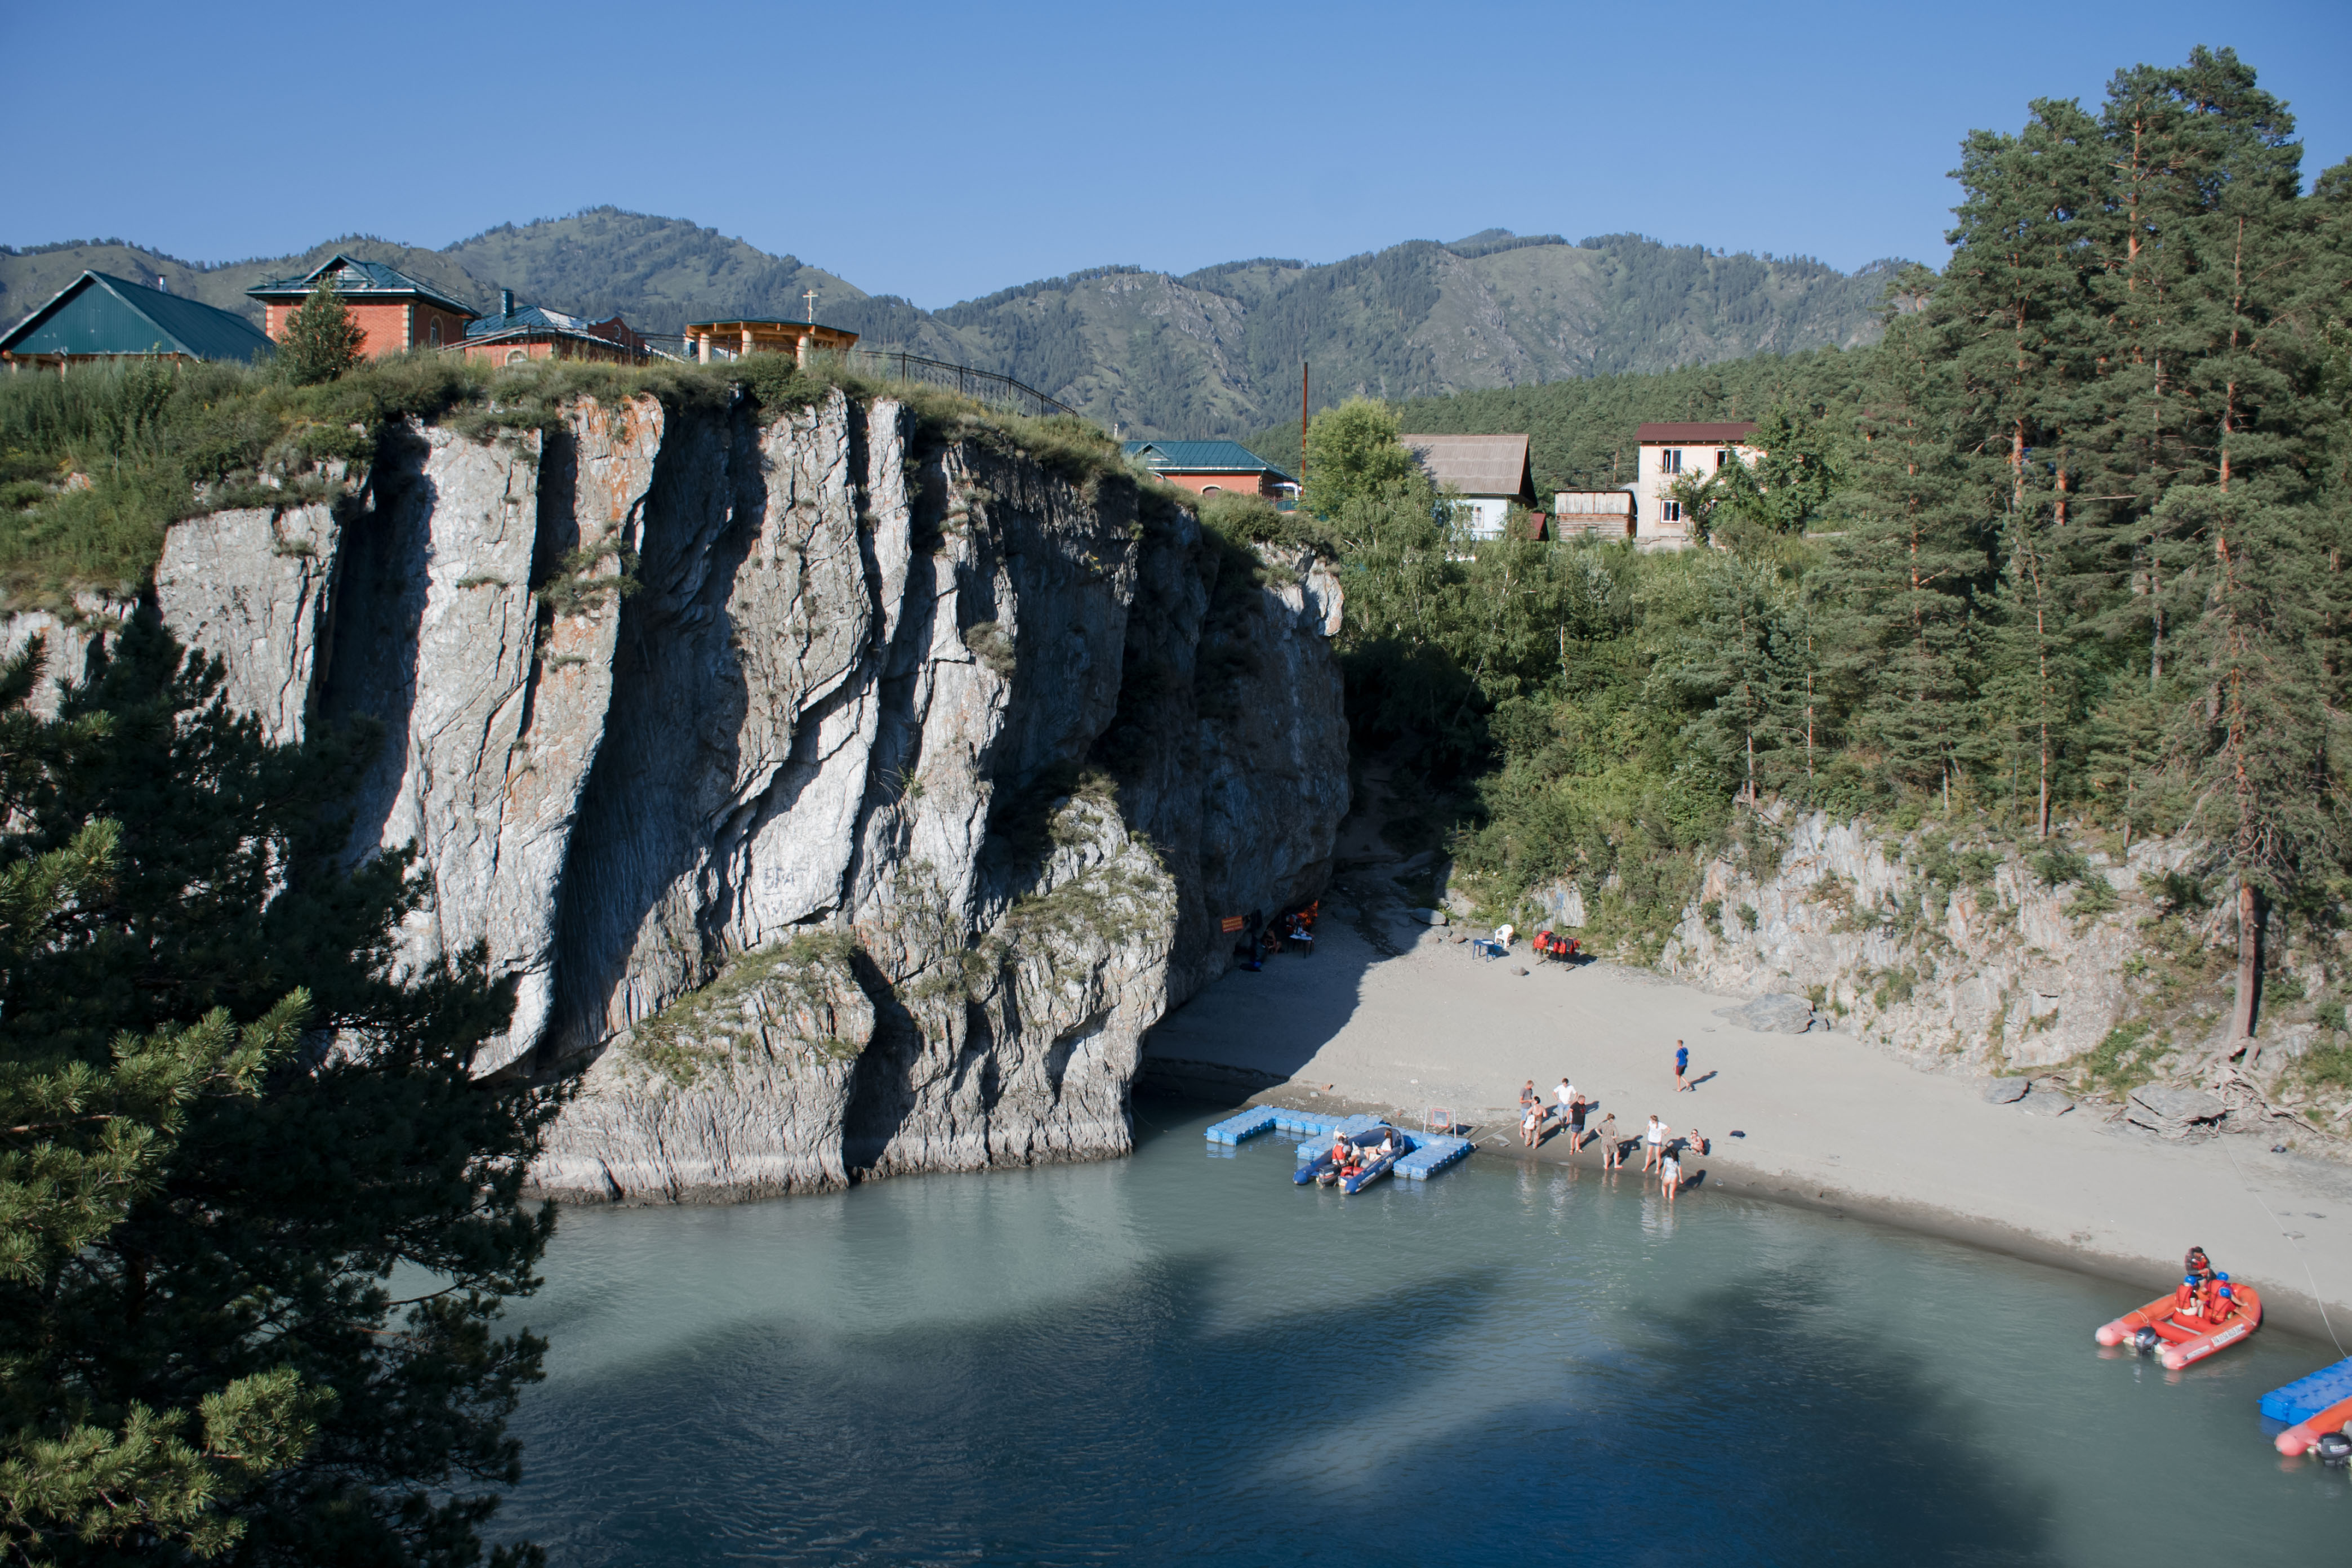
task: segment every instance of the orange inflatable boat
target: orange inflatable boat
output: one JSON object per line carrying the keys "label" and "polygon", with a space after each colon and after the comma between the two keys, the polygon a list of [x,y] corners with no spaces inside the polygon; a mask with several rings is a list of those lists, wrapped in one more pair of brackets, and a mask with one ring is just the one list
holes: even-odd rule
{"label": "orange inflatable boat", "polygon": [[2126,1345],[2157,1353],[2167,1369],[2179,1371],[2250,1336],[2261,1323],[2262,1307],[2258,1292],[2251,1286],[2231,1283],[2226,1275],[2217,1275],[2212,1284],[2200,1291],[2185,1283],[2172,1293],[2098,1328],[2095,1337],[2101,1346]]}
{"label": "orange inflatable boat", "polygon": [[2331,1434],[2345,1434],[2347,1427],[2352,1427],[2352,1399],[2347,1399],[2281,1431],[2274,1439],[2274,1447],[2283,1455],[2294,1458],[2319,1445],[2321,1439]]}

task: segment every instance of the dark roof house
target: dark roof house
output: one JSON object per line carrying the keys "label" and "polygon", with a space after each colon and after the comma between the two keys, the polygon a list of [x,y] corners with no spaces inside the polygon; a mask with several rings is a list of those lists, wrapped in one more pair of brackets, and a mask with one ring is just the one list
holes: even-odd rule
{"label": "dark roof house", "polygon": [[338,292],[365,334],[362,351],[372,357],[417,348],[438,348],[464,339],[467,324],[480,316],[473,308],[383,263],[362,260],[339,253],[303,275],[268,281],[247,289],[247,295],[265,303],[267,332],[274,342],[283,336],[286,318],[303,302],[323,277],[331,275]]}
{"label": "dark roof house", "polygon": [[1275,496],[1297,486],[1295,478],[1275,467],[1238,443],[1228,440],[1132,440],[1122,443],[1125,456],[1142,462],[1160,478],[1201,494],[1229,491]]}
{"label": "dark roof house", "polygon": [[631,362],[649,357],[646,342],[617,314],[603,321],[593,321],[533,305],[518,306],[510,290],[501,290],[499,313],[471,322],[458,349],[468,358],[506,365],[549,358]]}
{"label": "dark roof house", "polygon": [[1656,422],[1639,424],[1636,432],[1636,443],[1649,445],[1725,445],[1742,441],[1758,428],[1755,422]]}
{"label": "dark roof house", "polygon": [[64,367],[68,363],[148,355],[200,360],[263,360],[275,351],[270,340],[240,315],[110,275],[85,270],[77,279],[0,338],[0,360]]}

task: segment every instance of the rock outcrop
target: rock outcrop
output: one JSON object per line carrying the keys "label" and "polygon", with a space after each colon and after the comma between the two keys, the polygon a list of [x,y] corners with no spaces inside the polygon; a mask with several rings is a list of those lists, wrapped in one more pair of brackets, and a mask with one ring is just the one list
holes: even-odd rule
{"label": "rock outcrop", "polygon": [[483,1049],[477,1069],[577,1077],[536,1177],[548,1192],[632,1201],[739,1197],[835,1187],[859,1175],[1108,1156],[1132,1145],[1127,1102],[1143,1030],[1231,962],[1218,920],[1318,893],[1348,801],[1346,731],[1329,637],[1341,614],[1337,579],[1313,556],[1245,551],[1203,533],[1192,514],[1115,471],[1055,472],[982,422],[927,426],[902,405],[831,395],[772,417],[741,400],[723,410],[578,402],[551,428],[479,438],[413,424],[384,434],[371,470],[341,504],[201,516],[173,531],[154,605],[184,639],[227,661],[229,698],[284,741],[316,724],[373,720],[384,742],[358,795],[354,856],[412,844],[433,892],[402,935],[414,965],[478,951],[516,992],[512,1028]]}
{"label": "rock outcrop", "polygon": [[2042,1068],[2070,1061],[2095,1048],[2129,1009],[2128,980],[2144,951],[2138,927],[2151,913],[2142,877],[2179,869],[2194,850],[2179,840],[2150,839],[2134,845],[2125,864],[2094,853],[2079,867],[2079,879],[2050,887],[2018,851],[1979,850],[1962,869],[1949,847],[1936,850],[1921,835],[1879,835],[1864,824],[1767,805],[1764,816],[1780,841],[1776,863],[1756,866],[1738,854],[1713,860],[1658,963],[1665,972],[1732,993],[1768,994],[1764,1003],[1795,1022],[1810,1005],[1830,1026],[1939,1061],[1974,1068]]}

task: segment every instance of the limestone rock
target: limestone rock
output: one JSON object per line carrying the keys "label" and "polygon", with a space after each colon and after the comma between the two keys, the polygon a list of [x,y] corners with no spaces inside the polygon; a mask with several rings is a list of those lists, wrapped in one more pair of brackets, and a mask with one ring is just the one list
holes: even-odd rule
{"label": "limestone rock", "polygon": [[184,642],[221,656],[226,664],[224,694],[234,707],[259,717],[267,738],[280,744],[300,739],[314,700],[330,582],[339,541],[339,523],[331,506],[311,503],[279,512],[260,509],[228,510],[192,520],[169,532],[155,574],[156,598],[164,624]]}
{"label": "limestone rock", "polygon": [[2150,1084],[2132,1090],[2126,1103],[2126,1121],[2168,1140],[2198,1139],[2211,1136],[2228,1110],[2219,1098],[2204,1091],[2178,1085]]}
{"label": "limestone rock", "polygon": [[1433,908],[1415,908],[1406,910],[1408,917],[1423,924],[1432,926],[1444,926],[1449,924],[1449,916],[1447,910]]}
{"label": "limestone rock", "polygon": [[46,660],[42,677],[26,703],[31,710],[45,717],[56,714],[59,683],[82,680],[89,675],[91,654],[100,649],[138,608],[134,602],[92,593],[76,595],[71,611],[64,614],[40,609],[14,612],[0,620],[0,658],[16,657],[35,636],[43,639]]}
{"label": "limestone rock", "polygon": [[1781,994],[1760,996],[1740,1006],[1717,1009],[1715,1014],[1756,1032],[1801,1034],[1811,1028],[1814,1021],[1813,1009],[1806,998]]}
{"label": "limestone rock", "polygon": [[1983,1099],[1991,1104],[2013,1104],[2026,1098],[2032,1087],[2029,1080],[2021,1078],[2000,1078],[1992,1080],[1984,1087]]}
{"label": "limestone rock", "polygon": [[577,1074],[579,1087],[534,1174],[543,1190],[590,1198],[671,1201],[814,1190],[870,1174],[1105,1156],[1130,1147],[1128,1098],[1144,1029],[1232,962],[1221,917],[1285,909],[1320,894],[1348,800],[1346,719],[1329,641],[1343,614],[1339,577],[1310,552],[1265,550],[1252,571],[1205,547],[1194,518],[1114,478],[1080,487],[986,437],[838,395],[789,414],[580,400],[546,430],[478,440],[416,423],[387,431],[370,471],[337,506],[215,514],[175,529],[158,575],[158,607],[183,638],[227,661],[231,700],[288,740],[311,723],[373,720],[386,737],[355,799],[354,858],[413,844],[431,896],[401,932],[403,961],[420,968],[479,949],[517,995],[511,1030],[478,1054],[476,1070]]}

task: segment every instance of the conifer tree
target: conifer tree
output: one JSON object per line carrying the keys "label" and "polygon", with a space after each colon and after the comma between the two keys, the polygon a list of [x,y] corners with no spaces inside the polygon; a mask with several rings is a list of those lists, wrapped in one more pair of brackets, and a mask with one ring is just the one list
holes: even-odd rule
{"label": "conifer tree", "polygon": [[2341,623],[2341,606],[2329,604],[2332,575],[2309,548],[2310,514],[2207,486],[2177,486],[2164,497],[2162,522],[2179,534],[2209,540],[2212,556],[2200,616],[2185,629],[2184,700],[2173,705],[2175,741],[2196,791],[2191,818],[2237,884],[2238,973],[2227,1041],[2241,1047],[2254,1030],[2265,903],[2293,897],[2342,863],[2346,844],[2330,761],[2329,622]]}
{"label": "conifer tree", "polygon": [[1805,700],[1811,659],[1806,606],[1796,584],[1776,563],[1727,556],[1711,566],[1706,614],[1685,643],[1678,659],[1660,673],[1683,698],[1705,704],[1684,730],[1685,739],[1708,759],[1714,773],[1736,800],[1753,805],[1767,793],[1802,787],[1805,778]]}
{"label": "conifer tree", "polygon": [[[202,1551],[223,1562],[472,1563],[482,1555],[478,1531],[519,1467],[503,1421],[537,1368],[541,1342],[492,1329],[502,1299],[527,1292],[552,1218],[520,1208],[524,1167],[552,1105],[543,1092],[469,1076],[474,1046],[503,1026],[508,999],[482,983],[478,962],[393,979],[394,922],[421,895],[396,856],[341,867],[361,736],[273,748],[221,701],[219,668],[185,658],[158,625],[138,618],[46,721],[24,711],[31,677],[19,668],[0,683],[0,885],[7,900],[0,942],[0,1210],[10,1221],[0,1256],[0,1538],[15,1555],[66,1563]],[[386,1284],[395,1272],[436,1282],[399,1300]]]}
{"label": "conifer tree", "polygon": [[[1852,741],[1880,757],[1896,782],[1949,795],[1974,755],[1969,732],[1972,605],[1992,580],[1982,507],[1954,427],[1958,376],[1949,351],[1948,321],[1917,308],[1892,313],[1862,388],[1861,440],[1853,480],[1838,497],[1839,535],[1815,571],[1811,597],[1819,605],[1824,698]],[[1914,279],[1915,300],[1925,279]]]}
{"label": "conifer tree", "polygon": [[365,334],[341,295],[332,274],[322,276],[303,303],[288,315],[277,352],[279,364],[296,384],[313,384],[333,380],[362,361]]}

